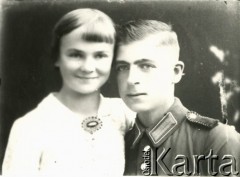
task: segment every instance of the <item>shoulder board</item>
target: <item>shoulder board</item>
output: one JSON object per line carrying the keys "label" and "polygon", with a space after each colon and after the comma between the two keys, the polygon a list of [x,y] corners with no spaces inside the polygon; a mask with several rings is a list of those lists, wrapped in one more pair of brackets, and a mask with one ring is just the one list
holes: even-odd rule
{"label": "shoulder board", "polygon": [[187,120],[193,123],[201,125],[205,127],[212,128],[218,125],[219,120],[214,119],[207,117],[202,116],[195,112],[191,111],[190,111],[188,112],[187,112],[186,116]]}

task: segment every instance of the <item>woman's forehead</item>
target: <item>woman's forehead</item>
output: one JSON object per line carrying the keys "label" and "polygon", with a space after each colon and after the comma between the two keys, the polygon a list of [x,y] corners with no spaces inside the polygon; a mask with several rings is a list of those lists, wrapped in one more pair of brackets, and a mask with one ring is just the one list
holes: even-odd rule
{"label": "woman's forehead", "polygon": [[75,37],[70,35],[68,36],[64,36],[61,41],[60,50],[61,52],[70,51],[80,51],[86,53],[90,53],[94,52],[99,51],[113,52],[114,44],[110,44],[110,43],[103,42],[87,41],[81,38],[73,38]]}
{"label": "woman's forehead", "polygon": [[76,39],[81,39],[90,42],[104,42],[112,44],[115,42],[115,33],[108,32],[99,30],[88,29],[80,27],[75,29],[69,33],[63,36],[72,38],[73,40]]}

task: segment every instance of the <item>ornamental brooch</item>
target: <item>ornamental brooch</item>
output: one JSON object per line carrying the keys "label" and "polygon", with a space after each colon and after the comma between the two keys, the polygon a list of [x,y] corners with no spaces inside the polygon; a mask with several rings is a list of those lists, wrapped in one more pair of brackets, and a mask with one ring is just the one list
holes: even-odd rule
{"label": "ornamental brooch", "polygon": [[102,123],[101,119],[96,116],[93,116],[85,118],[82,122],[82,127],[83,129],[91,134],[92,134],[98,130],[102,128]]}

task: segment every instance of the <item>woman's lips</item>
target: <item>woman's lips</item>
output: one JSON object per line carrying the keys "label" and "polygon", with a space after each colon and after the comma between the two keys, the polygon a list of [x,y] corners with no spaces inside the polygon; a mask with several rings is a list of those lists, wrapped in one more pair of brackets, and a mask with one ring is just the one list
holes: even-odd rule
{"label": "woman's lips", "polygon": [[87,79],[91,80],[89,79],[95,79],[99,77],[95,77],[83,76],[76,76],[77,78],[89,80]]}

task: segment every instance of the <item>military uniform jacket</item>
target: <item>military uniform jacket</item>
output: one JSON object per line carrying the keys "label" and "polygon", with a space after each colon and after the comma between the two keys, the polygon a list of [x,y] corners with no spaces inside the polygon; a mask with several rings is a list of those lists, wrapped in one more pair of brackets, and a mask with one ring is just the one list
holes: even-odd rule
{"label": "military uniform jacket", "polygon": [[206,176],[211,175],[239,175],[240,169],[240,136],[233,127],[221,123],[217,120],[201,116],[199,114],[190,111],[184,107],[178,98],[175,98],[175,102],[162,119],[161,117],[159,121],[155,126],[148,128],[144,128],[144,127],[137,118],[133,128],[125,135],[125,154],[126,160],[125,171],[125,175],[178,175],[202,175]]}

